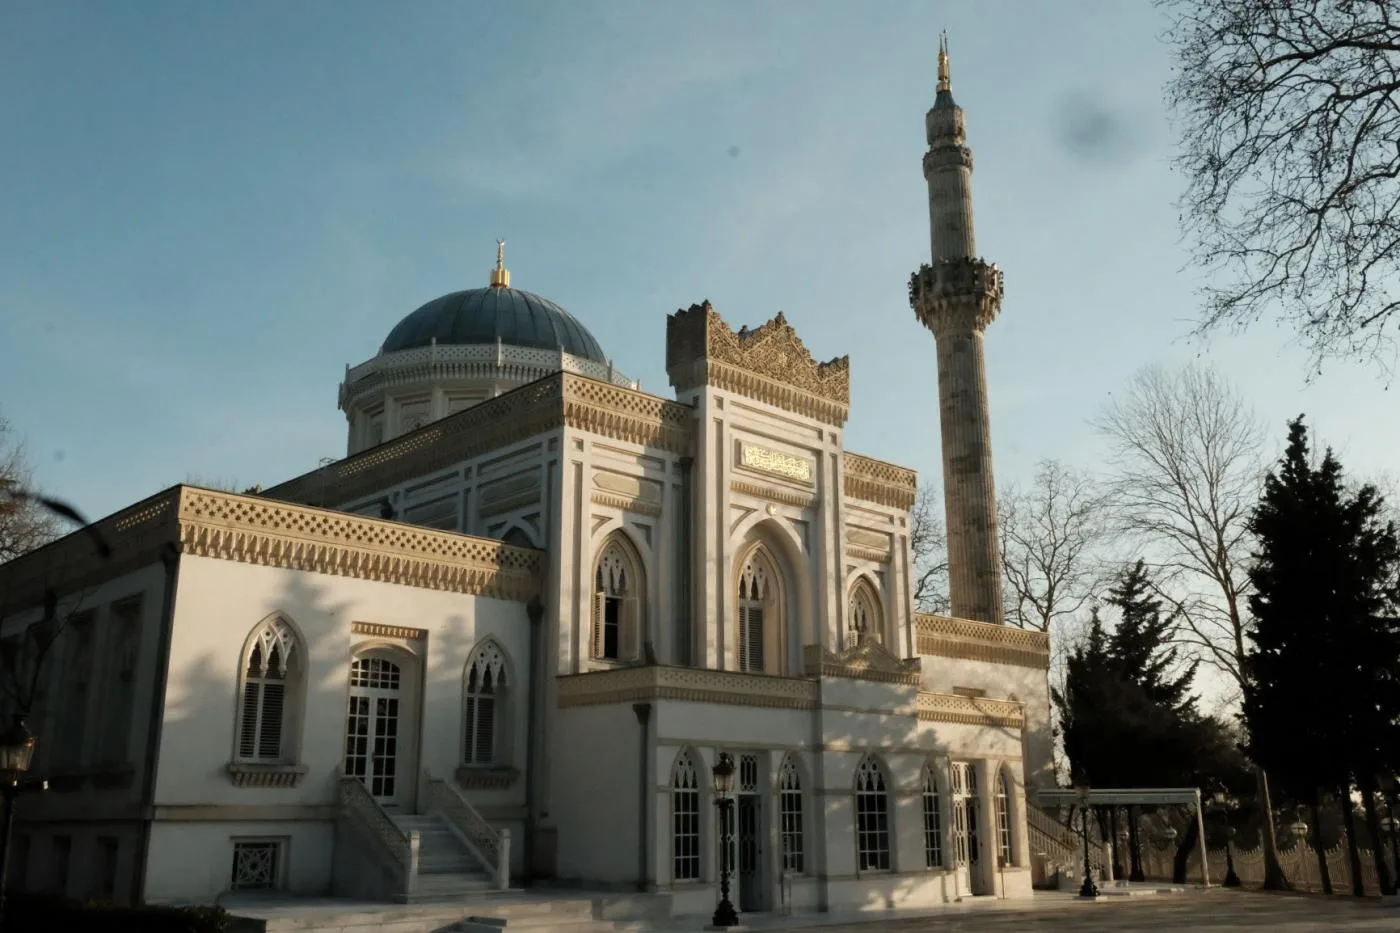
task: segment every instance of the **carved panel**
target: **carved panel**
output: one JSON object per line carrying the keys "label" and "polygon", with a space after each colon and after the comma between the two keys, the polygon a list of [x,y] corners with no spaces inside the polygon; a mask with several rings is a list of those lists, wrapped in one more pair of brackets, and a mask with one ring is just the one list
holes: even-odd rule
{"label": "carved panel", "polygon": [[808,675],[869,680],[880,682],[917,686],[921,679],[921,662],[917,659],[897,659],[878,641],[866,641],[839,654],[819,645],[804,645],[804,668]]}
{"label": "carved panel", "polygon": [[352,621],[351,626],[352,634],[365,635],[371,637],[414,641],[426,639],[427,631],[422,629],[396,626],[364,621]]}
{"label": "carved panel", "polygon": [[541,477],[538,469],[530,469],[528,472],[482,485],[478,492],[479,514],[483,516],[498,514],[535,504],[540,499],[541,487]]}
{"label": "carved panel", "polygon": [[920,655],[974,660],[1049,670],[1049,639],[1046,633],[931,614],[916,614],[914,618],[918,651]]}
{"label": "carved panel", "polygon": [[994,726],[1017,729],[1024,728],[1024,711],[1021,703],[1009,700],[999,700],[929,692],[919,692],[917,699],[917,713],[920,720],[925,721]]}
{"label": "carved panel", "polygon": [[848,498],[872,502],[907,511],[913,506],[917,489],[917,475],[915,471],[847,452],[843,457],[844,493]]}
{"label": "carved panel", "polygon": [[748,482],[741,480],[732,480],[730,486],[732,492],[803,508],[811,507],[816,501],[816,495],[795,490],[763,485],[759,483]]}
{"label": "carved panel", "polygon": [[813,465],[810,460],[792,455],[744,441],[737,441],[737,464],[744,468],[782,477],[786,479],[809,485],[813,484]]}

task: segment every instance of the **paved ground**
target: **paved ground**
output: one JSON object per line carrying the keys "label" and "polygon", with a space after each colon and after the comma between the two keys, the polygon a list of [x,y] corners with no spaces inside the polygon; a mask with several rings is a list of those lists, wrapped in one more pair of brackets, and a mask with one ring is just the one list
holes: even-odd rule
{"label": "paved ground", "polygon": [[[951,908],[932,916],[878,919],[880,933],[979,933],[983,931],[1075,931],[1081,933],[1144,931],[1190,931],[1194,933],[1223,933],[1246,930],[1294,933],[1317,931],[1400,931],[1400,902],[1391,900],[1251,893],[1216,889],[1153,897],[1117,898],[1095,902],[1079,902],[1068,896],[1039,895],[1023,906],[978,905],[962,910]],[[805,928],[796,917],[792,932],[803,928],[829,933],[872,933],[867,923],[835,923]]]}

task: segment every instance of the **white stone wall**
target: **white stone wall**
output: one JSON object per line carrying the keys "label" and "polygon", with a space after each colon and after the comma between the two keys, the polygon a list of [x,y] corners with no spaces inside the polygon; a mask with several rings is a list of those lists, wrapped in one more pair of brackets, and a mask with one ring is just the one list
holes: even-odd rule
{"label": "white stone wall", "polygon": [[641,728],[629,704],[557,710],[550,756],[550,819],[558,831],[556,872],[559,879],[617,886],[637,879],[639,864],[639,763]]}

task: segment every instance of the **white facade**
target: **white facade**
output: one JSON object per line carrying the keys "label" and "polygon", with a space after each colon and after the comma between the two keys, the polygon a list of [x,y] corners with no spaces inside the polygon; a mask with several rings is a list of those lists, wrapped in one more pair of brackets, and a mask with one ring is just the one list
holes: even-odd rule
{"label": "white facade", "polygon": [[[655,893],[674,914],[708,914],[716,901],[722,838],[710,772],[722,753],[735,760],[733,898],[741,910],[929,905],[972,895],[1019,897],[1031,892],[1026,791],[1051,781],[1047,637],[982,621],[919,615],[912,605],[910,515],[917,483],[912,471],[848,452],[843,442],[850,392],[848,359],[817,364],[783,317],[735,332],[706,302],[670,316],[665,357],[675,400],[645,394],[606,365],[539,348],[435,345],[382,355],[348,373],[342,392],[351,456],[254,496],[177,486],[97,523],[114,554],[99,559],[87,535],[74,535],[0,568],[0,645],[9,661],[33,659],[45,625],[61,626],[33,704],[11,697],[9,711],[27,711],[53,791],[21,800],[11,884],[77,896],[206,903],[246,889],[411,900],[533,881]],[[492,287],[509,287],[499,261]]]}

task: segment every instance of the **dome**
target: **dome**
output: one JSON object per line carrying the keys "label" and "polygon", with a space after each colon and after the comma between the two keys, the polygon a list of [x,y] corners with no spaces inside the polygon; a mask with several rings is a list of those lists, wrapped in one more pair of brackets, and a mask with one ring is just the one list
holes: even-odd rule
{"label": "dome", "polygon": [[391,331],[382,345],[383,353],[430,346],[435,340],[438,345],[493,345],[499,342],[506,345],[561,351],[605,365],[607,360],[598,342],[580,322],[558,305],[533,293],[500,285],[450,293],[425,304],[401,320]]}

